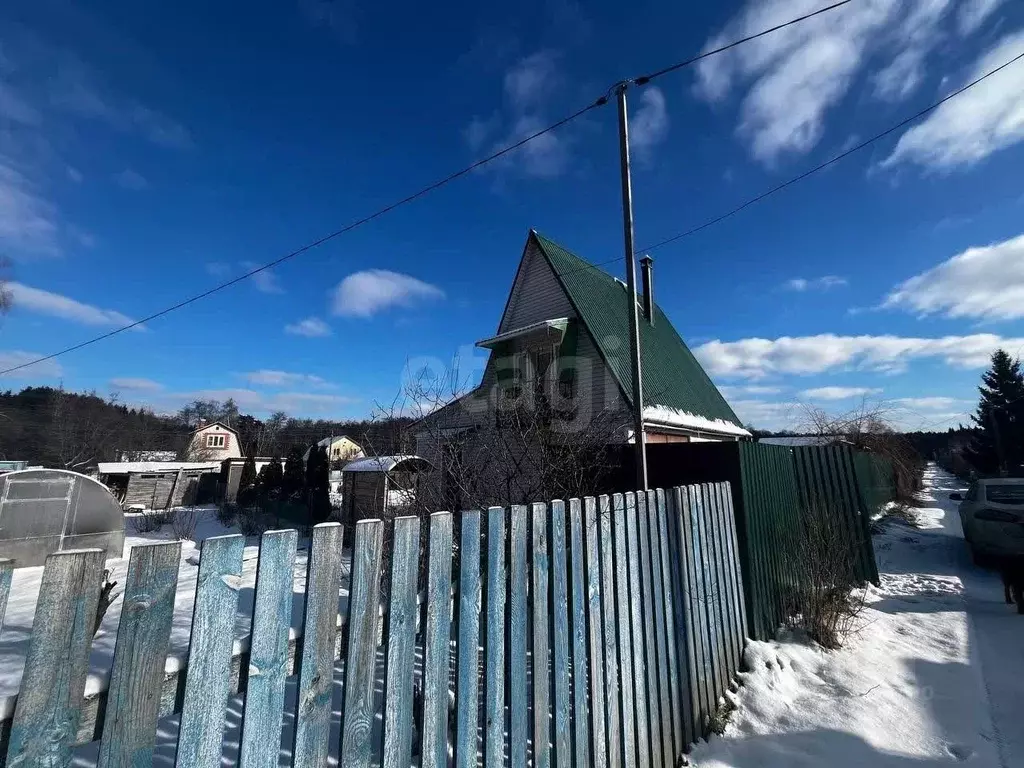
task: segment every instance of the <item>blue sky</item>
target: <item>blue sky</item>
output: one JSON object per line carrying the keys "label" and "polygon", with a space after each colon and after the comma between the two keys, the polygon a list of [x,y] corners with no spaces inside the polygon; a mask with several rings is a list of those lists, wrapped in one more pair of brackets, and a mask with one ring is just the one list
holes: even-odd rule
{"label": "blue sky", "polygon": [[[67,346],[179,301],[346,224],[592,101],[612,84],[823,6],[821,0],[688,4],[550,2],[429,6],[295,0],[278,4],[12,1],[0,8],[0,252],[7,255],[15,306],[0,326],[0,363],[12,364]],[[886,402],[904,427],[943,426],[966,418],[986,356],[1000,343],[1017,353],[1024,341],[1024,60],[899,133],[715,227],[654,251],[658,301],[747,422],[764,427],[796,426],[802,402],[845,411],[865,398]],[[251,280],[132,331],[7,377],[4,386],[60,382],[168,410],[193,396],[230,396],[258,414],[281,408],[295,415],[359,417],[398,392],[409,361],[468,359],[473,341],[493,334],[529,228],[534,227],[594,263],[620,257],[621,241],[615,111],[609,105],[424,198]],[[873,135],[1024,50],[1024,6],[1007,0],[856,0],[850,5],[632,91],[636,237],[639,248],[689,228]]]}

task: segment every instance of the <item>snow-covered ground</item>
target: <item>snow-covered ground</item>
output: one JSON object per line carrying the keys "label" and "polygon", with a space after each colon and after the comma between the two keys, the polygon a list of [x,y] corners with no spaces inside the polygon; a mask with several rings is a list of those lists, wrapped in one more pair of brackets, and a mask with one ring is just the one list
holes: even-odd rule
{"label": "snow-covered ground", "polygon": [[742,674],[743,684],[735,696],[738,706],[723,736],[695,746],[690,762],[702,768],[791,768],[805,766],[904,768],[965,762],[983,768],[1019,768],[1024,765],[1024,618],[1004,602],[1000,577],[972,566],[962,536],[956,503],[948,500],[949,492],[964,490],[955,479],[931,464],[926,471],[919,530],[890,519],[874,540],[881,576],[881,588],[870,588],[862,628],[843,650],[828,653],[791,634],[769,643],[752,642],[746,654],[750,672]]}
{"label": "snow-covered ground", "polygon": [[[19,686],[44,567],[15,569],[9,601],[0,632],[0,718],[10,716]],[[164,669],[168,673],[178,670],[187,659],[201,543],[208,537],[239,532],[220,525],[213,507],[199,509],[194,541],[181,541],[181,559],[168,657]],[[106,689],[123,601],[119,597],[109,607],[92,645],[86,696]],[[259,547],[257,537],[250,537],[244,550],[242,576],[235,631],[237,652],[246,647],[250,630]],[[110,571],[110,580],[118,582],[113,593],[120,595],[125,581],[131,549],[139,545],[174,540],[170,525],[165,525],[158,531],[142,534],[133,531],[130,522],[127,526],[123,558],[109,559],[105,565]],[[307,560],[307,541],[300,539],[294,569],[294,594],[291,625],[293,635],[301,631]],[[342,601],[347,600],[347,563],[344,567]]]}

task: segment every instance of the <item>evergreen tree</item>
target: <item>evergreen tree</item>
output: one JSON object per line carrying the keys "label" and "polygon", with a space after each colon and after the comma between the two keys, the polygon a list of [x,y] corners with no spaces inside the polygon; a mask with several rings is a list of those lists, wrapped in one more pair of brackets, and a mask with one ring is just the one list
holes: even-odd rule
{"label": "evergreen tree", "polygon": [[279,498],[282,494],[284,475],[282,464],[279,456],[273,456],[271,460],[263,469],[264,476],[263,483],[263,493],[274,498]]}
{"label": "evergreen tree", "polygon": [[993,354],[991,367],[983,376],[978,409],[972,420],[980,431],[968,451],[968,459],[975,469],[984,474],[998,474],[1004,471],[1015,472],[1019,471],[1024,460],[1024,379],[1019,360],[1013,360],[1005,350],[999,349]]}
{"label": "evergreen tree", "polygon": [[239,482],[237,497],[238,503],[242,508],[252,506],[256,501],[257,491],[256,486],[257,478],[257,474],[254,457],[250,455],[247,458],[243,466]]}
{"label": "evergreen tree", "polygon": [[282,497],[291,498],[302,493],[305,483],[303,460],[304,451],[301,446],[295,445],[288,452],[283,470],[282,487]]}
{"label": "evergreen tree", "polygon": [[307,504],[311,521],[315,523],[323,522],[329,517],[331,509],[329,493],[329,460],[326,448],[317,446],[311,450],[307,465],[306,480]]}

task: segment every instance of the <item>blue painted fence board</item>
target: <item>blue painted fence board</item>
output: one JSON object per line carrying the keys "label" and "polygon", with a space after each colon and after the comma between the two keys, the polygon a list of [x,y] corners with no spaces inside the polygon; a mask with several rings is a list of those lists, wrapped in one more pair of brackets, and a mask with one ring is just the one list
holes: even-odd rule
{"label": "blue painted fence board", "polygon": [[378,639],[378,624],[380,597],[380,579],[384,525],[382,520],[367,519],[356,522],[353,548],[348,625],[349,636],[346,672],[340,764],[349,768],[369,768],[373,756],[371,738],[374,714],[374,688]]}
{"label": "blue painted fence board", "polygon": [[240,768],[272,768],[278,765],[285,698],[285,686],[288,673],[288,648],[292,609],[295,558],[297,534],[294,530],[267,531],[262,537],[258,563],[249,661],[247,672],[247,685],[243,715],[240,755]]}
{"label": "blue painted fence board", "polygon": [[514,505],[511,509],[510,527],[509,648],[507,675],[509,692],[510,728],[509,761],[512,767],[526,766],[527,759],[528,721],[527,678],[527,629],[528,569],[527,565],[528,509],[522,505]]}
{"label": "blue painted fence board", "polygon": [[416,517],[399,517],[394,522],[393,552],[388,632],[387,678],[385,692],[383,768],[409,768],[412,756],[413,718],[413,696],[417,602],[417,587],[420,520]]}
{"label": "blue painted fence board", "polygon": [[299,670],[293,752],[294,765],[324,766],[328,756],[330,724],[342,564],[343,528],[338,523],[324,523],[313,527],[307,573],[302,652]]}
{"label": "blue painted fence board", "polygon": [[179,728],[176,765],[185,768],[213,767],[220,766],[225,714],[229,693],[232,648],[242,565],[244,537],[237,535],[208,538],[202,544],[196,595],[193,613],[184,699]]}
{"label": "blue painted fence board", "polygon": [[618,532],[622,525],[615,521],[621,508],[621,496],[617,496],[613,510],[613,500],[603,494],[598,501],[598,508],[600,536],[601,584],[603,598],[602,609],[606,703],[606,737],[608,753],[607,764],[615,768],[623,764],[623,751],[622,744],[623,732],[621,706],[622,695],[619,675],[618,654],[619,645],[617,632],[618,622],[616,611],[619,599],[615,565],[615,559],[618,548]]}
{"label": "blue painted fence board", "polygon": [[554,763],[557,768],[568,768],[572,763],[571,744],[572,740],[571,723],[569,636],[568,611],[567,556],[565,516],[565,506],[562,500],[551,501],[551,559],[550,563],[552,591],[551,614],[553,618],[552,649],[552,663],[554,678]]}
{"label": "blue painted fence board", "polygon": [[71,748],[78,730],[81,703],[88,667],[89,651],[93,635],[93,622],[98,602],[104,554],[101,549],[51,554],[46,561],[22,678],[21,689],[15,708],[7,754],[7,765],[12,766],[68,766],[71,762]]}
{"label": "blue painted fence board", "polygon": [[455,751],[456,765],[460,768],[476,768],[478,745],[480,609],[481,603],[480,557],[481,549],[481,512],[474,510],[461,513],[459,608],[458,621],[456,709],[456,740]]}
{"label": "blue painted fence board", "polygon": [[[583,567],[586,575],[587,624],[588,628],[587,649],[589,656],[589,691],[591,739],[587,740],[587,745],[593,756],[593,768],[607,768],[608,762],[605,680],[605,650],[603,630],[602,600],[605,596],[602,590],[601,557],[601,527],[598,519],[597,502],[593,497],[586,497],[584,501],[583,532],[586,547]],[[581,766],[587,766],[589,761],[581,758]],[[607,503],[607,496],[601,500]]]}
{"label": "blue painted fence board", "polygon": [[451,513],[441,512],[430,515],[426,634],[425,645],[423,708],[423,728],[421,754],[423,768],[446,768],[448,744],[448,715],[450,660],[451,615],[452,547],[453,522]]}
{"label": "blue painted fence board", "polygon": [[637,767],[642,768],[651,765],[650,732],[646,684],[647,674],[647,662],[645,658],[645,649],[642,602],[643,588],[641,580],[641,561],[638,537],[638,515],[636,494],[630,491],[625,498],[626,532],[628,555],[628,565],[630,618],[629,620],[632,637],[633,669],[632,680],[634,687],[633,703],[635,710],[635,739]]}
{"label": "blue painted fence board", "polygon": [[503,768],[504,761],[505,699],[505,618],[506,596],[505,543],[505,513],[502,507],[491,507],[487,514],[487,600],[486,611],[485,748],[484,755],[486,768]]}
{"label": "blue painted fence board", "polygon": [[97,764],[101,768],[127,768],[152,764],[161,687],[171,628],[180,560],[180,542],[136,546],[132,549],[125,584],[121,617],[112,665],[102,739]]}
{"label": "blue painted fence board", "polygon": [[655,650],[656,644],[654,616],[655,616],[652,582],[647,494],[643,492],[637,492],[637,530],[640,558],[640,589],[636,592],[642,611],[643,652],[646,660],[645,681],[645,705],[647,710],[649,763],[653,768],[662,764],[661,716],[658,686],[658,663]]}
{"label": "blue painted fence board", "polygon": [[659,508],[656,491],[652,490],[647,493],[648,507],[648,534],[650,545],[650,568],[651,588],[654,598],[654,633],[652,638],[657,658],[658,669],[657,682],[661,738],[660,752],[664,768],[674,768],[673,717],[670,701],[668,659],[665,644],[667,633],[665,622],[665,599],[670,596],[666,594],[666,583],[662,577],[659,521],[663,514],[663,508]]}
{"label": "blue painted fence board", "polygon": [[[621,750],[622,765],[628,768],[637,768],[637,730],[634,700],[636,671],[634,667],[635,656],[632,635],[631,596],[630,572],[632,560],[628,546],[626,501],[623,495],[617,494],[613,495],[614,550],[615,557],[613,566],[616,588],[616,622],[618,633],[619,661],[619,684],[622,743]],[[647,768],[641,764],[638,768]]]}
{"label": "blue painted fence board", "polygon": [[[590,737],[587,694],[588,690],[588,606],[587,593],[588,587],[585,577],[585,565],[586,553],[584,547],[582,506],[579,499],[571,499],[569,503],[569,528],[571,599],[572,671],[573,711],[574,736],[573,740],[575,765],[587,768],[590,764]],[[593,508],[593,498],[588,500]]]}
{"label": "blue painted fence board", "polygon": [[551,768],[550,722],[550,648],[549,625],[550,614],[549,597],[549,565],[547,504],[534,502],[531,506],[532,520],[532,608],[531,619],[533,640],[532,645],[533,721],[533,765],[537,768]]}

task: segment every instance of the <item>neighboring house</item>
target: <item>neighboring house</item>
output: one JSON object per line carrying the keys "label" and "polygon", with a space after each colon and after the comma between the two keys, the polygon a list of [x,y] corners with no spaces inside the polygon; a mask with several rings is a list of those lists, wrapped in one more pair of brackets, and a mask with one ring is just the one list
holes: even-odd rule
{"label": "neighboring house", "polygon": [[0,474],[23,470],[28,468],[29,464],[27,461],[5,460],[0,461]]}
{"label": "neighboring house", "polygon": [[242,457],[242,453],[238,433],[230,427],[220,422],[214,422],[202,425],[193,432],[186,450],[185,460],[189,461],[210,462],[220,462],[226,459]]}
{"label": "neighboring house", "polygon": [[99,462],[98,467],[98,480],[109,488],[116,499],[125,507],[140,505],[148,509],[166,509],[177,506],[211,503],[217,498],[221,467],[219,462],[152,461],[148,462]]}
{"label": "neighboring house", "polygon": [[[363,448],[348,436],[340,435],[325,438],[317,442],[315,446],[327,449],[328,457],[331,463],[341,461],[345,462],[364,457],[365,453]],[[303,462],[307,462],[312,446],[304,453]]]}
{"label": "neighboring house", "polygon": [[[436,465],[445,465],[445,436],[496,422],[507,403],[549,403],[555,412],[571,413],[573,422],[560,429],[571,438],[596,423],[617,425],[607,443],[632,443],[632,367],[629,339],[629,296],[623,283],[531,230],[495,335],[476,344],[491,351],[480,386],[421,420],[418,426],[416,452]],[[642,259],[644,292],[636,298],[640,309],[639,330],[642,366],[644,432],[648,443],[739,439],[751,436],[654,300],[652,260]]]}

